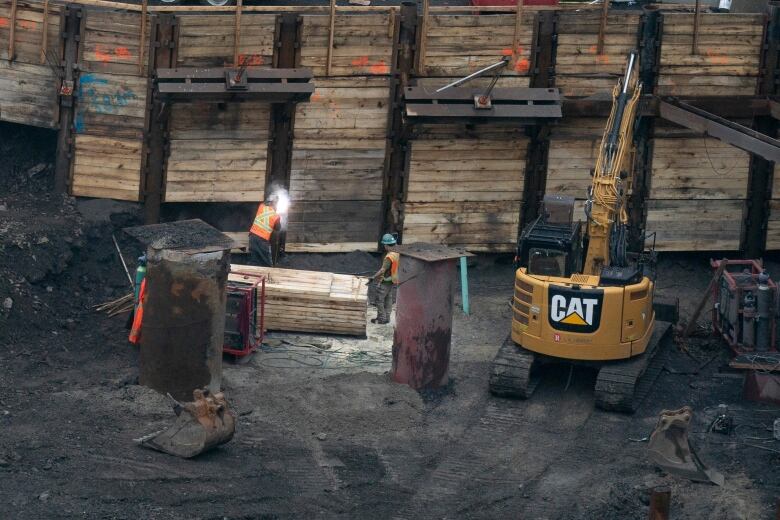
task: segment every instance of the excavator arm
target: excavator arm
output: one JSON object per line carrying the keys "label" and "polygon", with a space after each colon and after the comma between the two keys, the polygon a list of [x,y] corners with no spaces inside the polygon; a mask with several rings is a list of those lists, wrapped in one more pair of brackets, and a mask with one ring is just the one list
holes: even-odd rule
{"label": "excavator arm", "polygon": [[627,220],[626,202],[632,177],[633,137],[637,107],[641,93],[641,86],[633,73],[636,62],[636,52],[632,51],[629,57],[625,75],[621,82],[616,85],[613,91],[613,103],[610,116],[603,135],[586,206],[588,242],[582,274],[591,275],[599,275],[603,267],[614,266],[623,266],[627,264],[626,252]]}

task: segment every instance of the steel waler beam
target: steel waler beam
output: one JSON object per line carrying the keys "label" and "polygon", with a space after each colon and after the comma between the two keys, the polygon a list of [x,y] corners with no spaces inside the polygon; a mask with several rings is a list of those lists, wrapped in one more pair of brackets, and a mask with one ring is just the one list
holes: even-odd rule
{"label": "steel waler beam", "polygon": [[71,174],[71,161],[73,157],[74,111],[75,85],[77,81],[79,48],[81,28],[82,12],[80,8],[71,6],[66,6],[62,8],[60,21],[61,35],[63,40],[61,61],[63,69],[59,87],[59,128],[55,161],[55,192],[60,193],[66,193],[69,189],[69,181]]}
{"label": "steel waler beam", "polygon": [[389,101],[387,141],[383,175],[382,210],[377,237],[386,232],[397,233],[402,240],[403,222],[403,212],[402,208],[410,155],[409,140],[410,128],[404,122],[404,90],[410,83],[416,60],[416,50],[415,43],[418,37],[419,21],[415,2],[402,1],[394,40]]}
{"label": "steel waler beam", "polygon": [[[294,102],[272,104],[270,123],[270,135],[265,192],[269,193],[273,187],[282,187],[289,190],[290,184],[296,106]],[[294,68],[299,65],[300,57],[301,27],[302,18],[297,13],[286,13],[278,16],[275,40],[274,68]],[[279,248],[283,247],[286,242],[286,229],[283,229],[279,241]]]}
{"label": "steel waler beam", "polygon": [[[538,215],[542,199],[546,190],[550,126],[545,124],[528,127],[526,131],[530,139],[527,151],[523,195],[523,202],[520,209],[520,223],[518,227],[518,240],[524,226],[535,219]],[[555,80],[555,63],[557,44],[557,34],[556,13],[549,11],[542,11],[536,14],[532,55],[533,61],[529,86],[533,88],[550,88],[554,86]]]}
{"label": "steel waler beam", "polygon": [[[747,258],[758,258],[766,251],[767,234],[774,169],[774,163],[763,157],[752,155],[750,162],[745,227],[741,249]],[[760,77],[756,94],[767,96],[778,95],[778,78],[780,55],[780,6],[775,2],[769,2],[768,13],[764,34],[764,42],[761,59]],[[779,114],[775,115],[774,102],[769,101],[770,116],[758,116],[753,119],[753,129],[772,138],[777,136]]]}
{"label": "steel waler beam", "polygon": [[147,125],[144,137],[144,145],[142,187],[144,210],[144,220],[147,225],[159,222],[162,202],[164,197],[165,175],[168,152],[168,130],[170,115],[170,103],[165,103],[153,85],[156,80],[156,72],[158,68],[172,68],[176,66],[177,56],[178,24],[173,14],[161,14],[153,19],[150,25],[148,67],[150,76],[147,109]]}

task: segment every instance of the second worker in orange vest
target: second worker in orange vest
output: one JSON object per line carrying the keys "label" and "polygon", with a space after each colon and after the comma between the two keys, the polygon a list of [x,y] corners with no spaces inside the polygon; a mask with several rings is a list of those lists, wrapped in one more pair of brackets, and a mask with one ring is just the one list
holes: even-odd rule
{"label": "second worker in orange vest", "polygon": [[250,263],[256,265],[270,267],[274,266],[274,256],[272,252],[272,239],[276,239],[278,244],[278,234],[281,227],[281,217],[276,213],[277,202],[277,198],[271,197],[264,202],[260,204],[249,233],[249,241]]}
{"label": "second worker in orange vest", "polygon": [[396,240],[391,234],[385,234],[381,240],[384,249],[386,253],[382,266],[373,278],[377,283],[377,295],[376,299],[377,313],[377,318],[371,320],[372,323],[383,324],[389,323],[393,305],[393,288],[398,286],[398,271],[400,260],[400,256],[398,252],[392,251],[392,246],[396,245]]}

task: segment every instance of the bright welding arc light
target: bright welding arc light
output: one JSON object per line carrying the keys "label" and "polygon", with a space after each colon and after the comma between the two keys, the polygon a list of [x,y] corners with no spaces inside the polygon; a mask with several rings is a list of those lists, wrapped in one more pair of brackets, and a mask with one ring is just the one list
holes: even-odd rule
{"label": "bright welding arc light", "polygon": [[286,215],[288,212],[290,204],[290,200],[287,192],[283,190],[280,190],[276,193],[277,197],[277,206],[276,211],[280,214]]}

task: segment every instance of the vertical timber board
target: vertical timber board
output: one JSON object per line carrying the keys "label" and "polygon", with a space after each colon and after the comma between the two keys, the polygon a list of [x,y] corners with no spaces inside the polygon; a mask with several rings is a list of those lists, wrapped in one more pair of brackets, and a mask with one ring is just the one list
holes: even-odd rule
{"label": "vertical timber board", "polygon": [[[748,196],[744,238],[740,248],[748,258],[756,258],[762,256],[767,247],[767,238],[770,214],[770,205],[774,168],[774,163],[752,153],[748,181]],[[768,96],[778,95],[778,59],[780,55],[780,7],[771,3],[767,7],[767,19],[764,31],[763,46],[757,91],[757,95]],[[778,127],[777,120],[769,116],[761,116],[753,119],[753,129],[771,137],[776,137]]]}
{"label": "vertical timber board", "polygon": [[[520,224],[518,228],[518,239],[523,227],[537,217],[540,209],[540,203],[546,189],[546,182],[549,146],[549,125],[538,125],[533,127],[529,127],[527,132],[530,139],[528,148],[524,182],[523,201],[520,210]],[[533,45],[531,52],[532,61],[530,84],[530,88],[550,88],[554,86],[555,76],[556,32],[556,13],[549,11],[543,11],[536,14]]]}
{"label": "vertical timber board", "polygon": [[396,21],[396,28],[393,46],[392,69],[391,74],[387,142],[387,149],[383,176],[382,213],[383,217],[380,222],[379,236],[385,231],[399,233],[399,240],[403,238],[401,234],[403,229],[403,210],[402,212],[404,178],[408,161],[408,133],[403,121],[404,101],[404,90],[409,85],[416,61],[415,44],[419,27],[416,4],[404,2],[401,7],[400,15]]}
{"label": "vertical timber board", "polygon": [[[636,153],[634,158],[632,187],[628,202],[629,224],[629,232],[628,247],[630,251],[641,252],[644,248],[644,237],[646,225],[646,203],[649,193],[650,177],[652,170],[652,137],[655,122],[653,117],[642,117],[636,129],[635,134]],[[657,9],[646,8],[641,19],[638,39],[639,57],[639,78],[645,95],[655,93],[655,89],[659,64],[660,30],[660,16]]]}
{"label": "vertical timber board", "polygon": [[73,143],[74,87],[76,80],[82,17],[82,10],[68,6],[61,10],[60,26],[63,40],[61,61],[64,69],[59,92],[59,127],[55,165],[55,191],[59,193],[66,193],[69,188]]}
{"label": "vertical timber board", "polygon": [[150,25],[149,48],[149,73],[151,77],[147,100],[147,123],[144,139],[144,172],[142,184],[145,222],[150,224],[159,222],[161,204],[163,197],[167,145],[166,141],[170,110],[154,93],[154,84],[157,68],[171,68],[176,66],[176,51],[177,21],[173,15],[163,14],[155,18]]}

